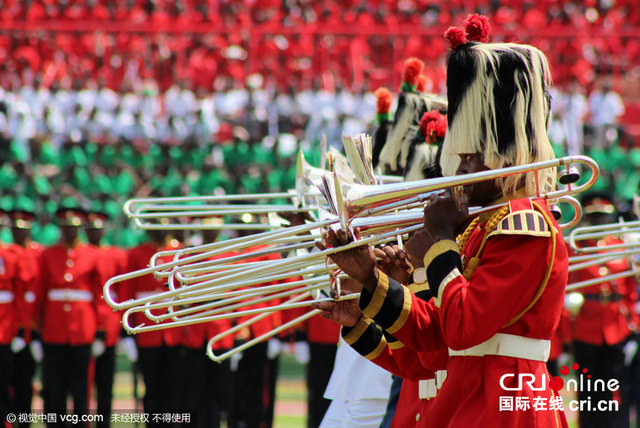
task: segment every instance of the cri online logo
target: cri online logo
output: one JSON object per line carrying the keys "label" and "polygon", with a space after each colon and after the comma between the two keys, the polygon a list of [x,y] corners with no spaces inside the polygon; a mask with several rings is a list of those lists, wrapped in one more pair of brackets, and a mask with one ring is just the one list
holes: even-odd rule
{"label": "cri online logo", "polygon": [[[591,380],[591,376],[588,372],[587,368],[582,368],[581,371],[578,363],[573,363],[570,370],[569,366],[562,366],[560,369],[560,374],[564,376],[568,375],[573,368],[577,375],[575,379],[569,379],[566,383],[567,391],[603,391],[606,389],[610,391],[615,391],[619,389],[620,385],[618,379],[610,379],[606,382],[602,379]],[[549,387],[557,392],[562,389],[565,385],[564,379],[558,376],[553,376],[549,382]]]}
{"label": "cri online logo", "polygon": [[[500,384],[503,389],[508,391],[523,390],[525,385],[532,391],[542,391],[546,389],[547,381],[549,388],[557,392],[565,387],[565,380],[559,376],[555,376],[550,379],[545,373],[540,379],[536,379],[536,375],[532,373],[519,373],[518,375],[511,373],[507,373],[500,377]],[[618,379],[610,379],[606,382],[601,379],[592,380],[591,376],[586,368],[580,369],[579,364],[573,362],[571,369],[567,366],[562,366],[560,372],[562,376],[567,376],[573,369],[576,373],[576,377],[566,381],[567,391],[603,391],[607,389],[614,392],[620,388]],[[517,379],[515,386],[507,386],[506,384],[511,379]]]}

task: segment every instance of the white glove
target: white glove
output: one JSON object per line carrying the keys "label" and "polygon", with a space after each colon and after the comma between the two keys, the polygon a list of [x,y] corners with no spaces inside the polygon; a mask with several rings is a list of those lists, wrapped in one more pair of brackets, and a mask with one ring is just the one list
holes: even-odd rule
{"label": "white glove", "polygon": [[120,339],[116,346],[116,354],[122,354],[126,355],[129,360],[135,363],[138,359],[138,352],[137,347],[135,343],[135,339],[132,337],[125,337]]}
{"label": "white glove", "polygon": [[624,345],[623,350],[623,352],[625,356],[624,363],[624,365],[628,367],[631,363],[638,350],[639,346],[638,342],[634,340],[630,340]]}
{"label": "white glove", "polygon": [[294,347],[294,356],[297,362],[303,364],[307,364],[310,359],[310,348],[308,342],[304,341],[298,341],[300,342],[295,342]]}
{"label": "white glove", "polygon": [[91,356],[95,357],[99,357],[100,356],[105,352],[106,348],[106,346],[103,340],[99,339],[95,339],[92,343],[91,348]]}
{"label": "white glove", "polygon": [[42,361],[44,352],[42,344],[39,340],[35,340],[30,343],[29,348],[32,356],[35,361],[35,362],[39,363]]}
{"label": "white glove", "polygon": [[279,339],[275,338],[273,338],[268,341],[267,354],[268,359],[274,359],[279,356],[282,351],[283,345],[282,347],[282,343]]}
{"label": "white glove", "polygon": [[564,352],[560,354],[557,359],[557,363],[558,367],[561,367],[565,365],[569,366],[569,364],[571,356],[569,353]]}
{"label": "white glove", "polygon": [[10,348],[13,353],[17,353],[21,351],[25,348],[27,344],[23,337],[19,337],[21,336],[17,336],[12,339],[10,346]]}
{"label": "white glove", "polygon": [[230,356],[230,369],[232,372],[236,372],[240,361],[243,357],[243,353],[241,352],[236,352]]}

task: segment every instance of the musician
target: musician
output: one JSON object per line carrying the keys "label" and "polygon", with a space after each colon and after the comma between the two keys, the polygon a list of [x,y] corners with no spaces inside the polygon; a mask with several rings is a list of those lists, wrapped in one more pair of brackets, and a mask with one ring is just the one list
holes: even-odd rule
{"label": "musician", "polygon": [[[377,268],[374,251],[366,246],[336,253],[331,257],[343,271],[363,285],[359,305],[363,314],[342,311],[344,304],[329,303],[317,305],[331,312],[327,316],[353,327],[369,317],[415,354],[413,365],[430,369],[429,358],[440,350],[448,351],[447,378],[424,415],[416,416],[424,426],[566,426],[565,414],[554,405],[557,398],[547,383],[541,390],[516,385],[521,374],[532,375],[541,382],[548,374],[545,363],[549,352],[549,342],[560,317],[567,278],[567,254],[558,224],[550,213],[545,200],[535,197],[537,188],[547,192],[556,185],[553,171],[544,170],[466,185],[462,199],[432,197],[424,212],[424,234],[407,246],[407,252],[424,263],[424,275],[434,298],[432,302],[424,302]],[[484,17],[468,16],[464,28],[451,28],[446,33],[451,49],[447,62],[448,129],[444,142],[441,163],[444,175],[459,175],[510,166],[516,166],[553,159],[553,152],[547,134],[550,76],[545,55],[532,46],[507,43],[487,43],[488,23]],[[509,398],[513,402],[541,400],[553,403],[545,409],[500,409]],[[467,212],[467,206],[487,206],[501,202],[506,203],[500,208],[471,219]],[[319,247],[344,245],[345,238],[330,229]],[[389,347],[380,347],[373,356],[392,361],[393,353]],[[411,371],[409,359],[395,370]]]}
{"label": "musician", "polygon": [[[113,311],[102,298],[99,315],[105,328],[97,332],[97,341],[92,350],[92,355],[95,359],[94,380],[98,414],[104,415],[102,421],[97,422],[97,427],[109,427],[111,418],[116,355],[115,347],[122,333],[121,321],[122,317],[121,313]],[[107,245],[103,242],[108,220],[107,214],[97,208],[87,212],[87,221],[85,227],[85,231],[89,245],[94,247],[99,261],[101,276],[98,286],[102,287],[108,279],[126,272],[127,255],[125,251],[117,247]],[[112,287],[113,299],[118,300]]]}
{"label": "musician", "polygon": [[[149,426],[167,426],[161,422],[157,422],[152,416],[157,414],[181,412],[180,407],[183,402],[181,395],[183,378],[183,354],[184,330],[180,328],[170,328],[136,334],[135,339],[138,352],[138,362],[145,385],[145,394],[143,401],[145,412],[151,414]],[[163,230],[149,230],[148,235],[150,240],[130,249],[127,255],[127,273],[148,267],[151,258],[156,252],[176,250],[182,246],[171,234]],[[148,274],[125,281],[120,289],[123,301],[131,299],[139,299],[166,291],[165,280]],[[135,313],[131,321],[132,325],[138,325],[149,322],[142,313]],[[161,258],[160,262],[168,262],[170,258]],[[166,219],[161,219],[161,224]]]}
{"label": "musician", "polygon": [[75,207],[60,207],[55,214],[61,235],[59,243],[44,250],[41,257],[42,289],[41,329],[44,348],[43,369],[43,395],[45,412],[67,413],[67,393],[73,397],[73,414],[86,414],[88,407],[88,375],[91,347],[95,339],[98,328],[102,292],[97,254],[80,241],[79,234],[80,228],[86,223],[86,214],[82,209]]}
{"label": "musician", "polygon": [[[602,379],[606,382],[610,379],[617,379],[620,384],[620,390],[614,393],[608,390],[602,391],[578,391],[578,399],[595,401],[616,399],[619,403],[619,411],[580,412],[580,427],[619,426],[629,426],[626,398],[628,374],[624,362],[625,358],[624,347],[628,338],[638,329],[638,314],[634,311],[638,296],[634,277],[627,277],[607,281],[577,290],[582,294],[584,301],[573,321],[572,330],[575,360],[582,368],[586,368],[593,379]],[[599,225],[615,222],[616,209],[612,201],[606,194],[592,194],[582,199],[583,211],[583,222],[587,225]],[[572,273],[571,282],[578,282],[607,276],[629,270],[629,260],[621,258],[598,265],[593,265]],[[623,243],[617,236],[610,235],[598,241],[592,240],[588,241],[583,245],[596,245],[604,247]]]}
{"label": "musician", "polygon": [[[232,368],[231,382],[233,386],[229,402],[229,415],[228,424],[230,428],[258,426],[271,427],[273,416],[272,410],[274,405],[275,397],[273,393],[277,373],[273,372],[278,368],[268,359],[268,341],[263,341],[242,351],[241,358],[237,362],[237,366]],[[235,340],[238,343],[255,339],[271,331],[281,324],[281,314],[276,312],[255,322],[241,329],[236,333]],[[275,253],[252,257],[244,261],[249,263],[281,259],[280,255]],[[256,309],[278,304],[279,302],[252,304],[247,299],[247,305],[244,309]],[[241,250],[245,253],[250,254],[258,251],[267,245],[257,245]],[[241,324],[250,320],[253,315],[245,315],[234,320],[235,324]],[[239,235],[244,235],[252,232],[245,230],[238,230]],[[275,281],[260,285],[276,285]],[[256,220],[246,218],[250,223]]]}
{"label": "musician", "polygon": [[[31,350],[32,343],[40,338],[38,306],[41,297],[40,284],[41,279],[40,270],[40,260],[43,247],[31,239],[31,227],[36,216],[29,208],[16,207],[8,213],[14,243],[10,248],[15,254],[19,262],[19,272],[16,278],[16,288],[21,291],[18,300],[21,305],[18,336],[14,341],[14,370],[13,374],[14,410],[18,413],[30,413],[34,387],[33,381],[36,365],[36,361],[33,356]],[[22,422],[18,426],[28,426],[28,423]],[[37,350],[37,345],[33,345]]]}
{"label": "musician", "polygon": [[[3,367],[0,371],[0,416],[5,420],[8,413],[14,411],[10,392],[12,371],[14,366],[14,358],[12,350],[12,343],[17,336],[18,330],[19,308],[16,297],[19,295],[15,280],[18,268],[18,260],[13,252],[9,250],[9,245],[5,243],[0,243],[0,363]],[[0,227],[5,226],[8,222],[6,212],[0,210]]]}
{"label": "musician", "polygon": [[[222,319],[204,323],[194,324],[186,327],[185,341],[186,383],[185,393],[186,403],[185,409],[191,414],[192,425],[197,427],[210,428],[220,427],[223,420],[227,418],[229,404],[230,376],[231,376],[229,360],[225,360],[219,363],[213,362],[206,354],[206,347],[210,338],[232,328],[232,321],[228,319]],[[233,346],[233,335],[228,335],[213,344],[213,350],[216,354],[225,352]],[[203,244],[216,243],[221,229],[203,229],[201,235]],[[203,225],[219,226],[224,223],[220,217],[206,217],[201,220]],[[210,261],[224,256],[224,255],[210,257]]]}

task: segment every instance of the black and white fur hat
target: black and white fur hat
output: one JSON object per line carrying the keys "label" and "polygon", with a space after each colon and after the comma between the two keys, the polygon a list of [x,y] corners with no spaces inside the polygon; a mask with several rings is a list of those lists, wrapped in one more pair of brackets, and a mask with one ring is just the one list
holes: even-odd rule
{"label": "black and white fur hat", "polygon": [[[444,175],[455,175],[459,162],[459,153],[483,153],[485,165],[492,169],[523,165],[555,158],[547,133],[550,110],[550,99],[549,92],[551,81],[548,63],[544,54],[534,46],[512,43],[484,43],[488,29],[480,28],[487,19],[473,14],[467,18],[464,30],[457,28],[449,29],[445,35],[452,45],[447,61],[448,126],[440,162]],[[550,168],[536,174],[528,172],[523,183],[522,176],[517,175],[498,180],[504,195],[524,186],[528,195],[536,195],[536,190],[547,191],[555,189],[555,171]]]}

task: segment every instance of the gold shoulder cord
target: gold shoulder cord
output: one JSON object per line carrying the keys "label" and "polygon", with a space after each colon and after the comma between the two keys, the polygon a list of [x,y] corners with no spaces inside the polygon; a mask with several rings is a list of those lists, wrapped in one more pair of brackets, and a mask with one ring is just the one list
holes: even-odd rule
{"label": "gold shoulder cord", "polygon": [[[509,207],[507,204],[491,216],[487,223],[483,240],[475,256],[470,258],[466,266],[463,266],[463,276],[468,280],[479,265],[480,261],[480,258],[486,244],[488,236],[495,230],[501,221],[509,212]],[[458,239],[458,244],[460,252],[462,252],[470,236],[478,224],[480,218],[476,217],[473,221],[467,228],[463,234]]]}
{"label": "gold shoulder cord", "polygon": [[[549,226],[551,233],[551,239],[552,245],[550,258],[547,269],[535,295],[530,303],[518,314],[503,327],[507,327],[515,322],[519,319],[538,301],[545,289],[552,270],[556,247],[556,238],[557,232],[547,213],[542,208],[538,203],[532,201],[534,208],[539,211]],[[468,281],[479,265],[481,255],[484,249],[488,237],[497,227],[502,220],[509,212],[509,207],[506,205],[499,210],[488,220],[483,240],[475,256],[472,257],[464,268],[463,275]],[[457,237],[457,241],[460,252],[462,252],[470,236],[478,224],[479,219],[476,217],[463,233]]]}

